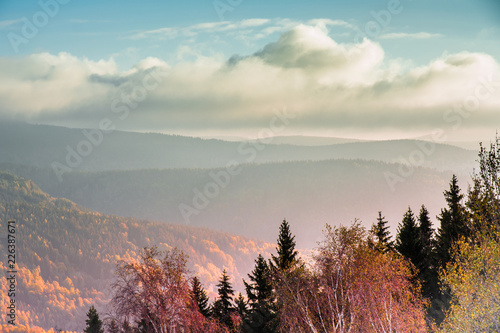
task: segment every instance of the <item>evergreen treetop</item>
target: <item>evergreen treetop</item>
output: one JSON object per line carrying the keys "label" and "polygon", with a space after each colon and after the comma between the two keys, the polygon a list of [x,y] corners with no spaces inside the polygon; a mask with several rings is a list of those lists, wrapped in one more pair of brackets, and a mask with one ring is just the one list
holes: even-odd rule
{"label": "evergreen treetop", "polygon": [[371,233],[375,236],[376,242],[375,247],[380,251],[385,253],[392,249],[394,245],[393,241],[391,239],[388,223],[382,215],[381,211],[379,211],[377,221],[372,227]]}
{"label": "evergreen treetop", "polygon": [[422,258],[422,246],[420,236],[420,231],[415,219],[414,215],[410,207],[409,207],[407,212],[404,215],[403,219],[398,228],[398,233],[396,239],[396,243],[395,247],[397,251],[405,257],[409,259],[416,267],[420,266]]}
{"label": "evergreen treetop", "polygon": [[214,317],[218,319],[220,323],[226,326],[231,330],[233,328],[234,324],[231,317],[231,314],[236,311],[232,301],[233,300],[234,292],[230,279],[225,269],[224,269],[218,284],[217,283],[218,291],[218,298],[215,302],[213,308],[213,313]]}
{"label": "evergreen treetop", "polygon": [[88,319],[86,321],[86,327],[84,330],[85,333],[104,333],[103,324],[101,320],[99,318],[97,311],[93,305],[92,305],[89,310],[87,314]]}
{"label": "evergreen treetop", "polygon": [[203,287],[198,277],[196,275],[191,281],[191,288],[193,299],[197,306],[199,310],[205,317],[209,317],[210,313],[210,309],[209,300],[206,290]]}
{"label": "evergreen treetop", "polygon": [[291,234],[289,223],[284,219],[280,226],[278,239],[276,248],[278,256],[272,255],[273,267],[283,271],[288,269],[292,267],[297,261],[297,257],[298,253],[295,249],[295,236]]}
{"label": "evergreen treetop", "polygon": [[440,261],[440,266],[443,267],[450,261],[451,257],[450,251],[454,243],[459,240],[463,236],[468,237],[468,218],[466,210],[462,203],[463,195],[458,185],[458,181],[456,176],[454,174],[450,183],[450,188],[444,192],[444,194],[448,207],[441,210],[441,214],[437,217],[440,222],[440,225],[437,236],[436,253]]}

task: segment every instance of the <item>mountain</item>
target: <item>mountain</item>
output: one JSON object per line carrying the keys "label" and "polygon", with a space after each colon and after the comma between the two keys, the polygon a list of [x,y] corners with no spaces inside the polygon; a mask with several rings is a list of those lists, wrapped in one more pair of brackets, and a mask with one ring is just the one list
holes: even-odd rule
{"label": "mountain", "polygon": [[[457,172],[471,172],[477,152],[463,149],[453,146],[414,140],[375,141],[311,146],[307,145],[273,144],[274,138],[242,142],[229,142],[218,140],[149,133],[138,133],[115,131],[108,133],[94,129],[74,129],[52,126],[2,122],[0,126],[0,162],[50,168],[62,179],[70,172],[75,170],[88,171],[181,168],[211,168],[224,167],[229,163],[262,163],[292,161],[315,161],[331,159],[359,159],[389,162],[412,163],[416,165]],[[276,138],[277,142],[283,142],[283,138]],[[297,140],[286,139],[289,143]]]}
{"label": "mountain", "polygon": [[[136,258],[139,250],[145,246],[157,245],[161,250],[177,247],[189,255],[189,263],[193,272],[198,274],[213,296],[220,271],[225,268],[234,279],[236,288],[243,290],[241,278],[251,271],[253,261],[260,252],[268,256],[275,246],[263,242],[202,228],[153,222],[105,215],[87,210],[66,199],[59,199],[49,196],[31,181],[0,171],[0,224],[3,236],[0,240],[3,247],[0,269],[6,271],[6,240],[7,221],[15,219],[17,227],[16,233],[17,289],[16,299],[17,313],[17,327],[7,325],[5,314],[0,319],[1,332],[39,332],[43,329],[55,328],[82,332],[85,322],[85,314],[93,303],[102,314],[106,313],[105,305],[109,298],[114,269],[118,260]],[[5,305],[9,300],[7,293],[9,289],[7,279],[0,279],[0,301]]]}
{"label": "mountain", "polygon": [[[437,215],[445,204],[443,192],[451,178],[451,172],[443,172],[421,167],[410,169],[403,165],[372,161],[354,160],[328,160],[326,161],[292,162],[241,165],[232,176],[226,168],[208,169],[163,169],[69,173],[61,183],[49,169],[0,164],[0,168],[34,180],[48,193],[57,197],[65,197],[87,208],[103,213],[204,227],[262,239],[270,242],[275,241],[275,231],[284,217],[291,222],[293,232],[297,234],[298,247],[313,248],[322,236],[321,231],[326,223],[335,225],[349,223],[357,217],[368,227],[375,221],[379,210],[388,218],[394,234],[398,223],[410,204],[415,211],[424,203],[432,215]],[[459,179],[466,181],[466,177],[459,174]]]}
{"label": "mountain", "polygon": [[[361,142],[366,140],[351,139],[332,137],[306,136],[297,135],[295,136],[276,136],[272,137],[272,144],[283,144],[299,146],[322,146],[338,144],[357,142]],[[211,137],[209,138],[224,140],[222,141],[243,142],[249,139],[242,137],[235,137],[219,136],[217,137]]]}

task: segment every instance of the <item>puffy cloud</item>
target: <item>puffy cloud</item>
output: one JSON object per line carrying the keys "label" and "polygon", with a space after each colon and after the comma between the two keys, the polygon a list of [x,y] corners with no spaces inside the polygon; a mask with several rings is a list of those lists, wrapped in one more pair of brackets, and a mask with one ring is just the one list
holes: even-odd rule
{"label": "puffy cloud", "polygon": [[[485,126],[499,120],[500,92],[500,72],[498,62],[487,54],[465,52],[444,55],[424,66],[416,67],[402,60],[386,60],[382,47],[377,43],[366,39],[357,44],[342,44],[332,40],[324,26],[343,23],[318,21],[311,25],[298,25],[283,33],[277,40],[248,56],[233,57],[229,61],[199,56],[196,60],[170,64],[156,58],[146,58],[128,71],[119,71],[113,60],[90,61],[67,54],[36,54],[20,59],[0,58],[0,117],[77,126],[95,126],[104,117],[121,120],[115,122],[118,128],[132,130],[162,130],[174,132],[199,132],[203,130],[223,131],[233,133],[267,126],[275,110],[286,107],[297,116],[290,125],[290,131],[320,131],[347,128],[360,132],[375,128],[391,128],[404,132],[416,128],[430,129],[450,125],[445,122],[445,113],[458,104],[473,103],[474,97],[479,104],[468,114],[460,115],[463,119],[463,126]],[[259,25],[265,21],[249,20],[243,23],[248,26]],[[228,25],[224,23],[213,27],[205,26],[198,29],[220,28]],[[116,110],[128,110],[125,118],[122,113]]]}

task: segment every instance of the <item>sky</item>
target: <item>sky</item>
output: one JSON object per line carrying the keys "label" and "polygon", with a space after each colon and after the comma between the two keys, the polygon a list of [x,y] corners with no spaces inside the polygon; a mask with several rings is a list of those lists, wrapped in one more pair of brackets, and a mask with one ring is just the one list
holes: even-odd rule
{"label": "sky", "polygon": [[[500,2],[493,0],[376,0],[322,1],[274,0],[132,1],[24,0],[20,1],[0,1],[0,120],[96,128],[109,120],[114,128],[122,130],[171,133],[198,136],[218,136],[299,135],[329,136],[371,139],[386,139],[431,136],[435,132],[445,133],[447,140],[470,141],[491,139],[500,126]],[[277,128],[272,124],[276,114],[288,114],[286,126]]]}

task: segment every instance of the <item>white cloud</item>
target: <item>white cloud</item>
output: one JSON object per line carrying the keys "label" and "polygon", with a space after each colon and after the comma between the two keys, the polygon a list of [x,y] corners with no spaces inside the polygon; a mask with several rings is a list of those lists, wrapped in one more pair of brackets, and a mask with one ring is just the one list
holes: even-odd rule
{"label": "white cloud", "polygon": [[442,34],[434,33],[422,32],[418,32],[420,33],[390,33],[384,34],[379,37],[381,39],[429,39],[443,37],[443,35]]}
{"label": "white cloud", "polygon": [[6,20],[0,21],[0,29],[2,29],[8,27],[17,23],[21,22],[21,19],[16,19],[14,20]]}
{"label": "white cloud", "polygon": [[[159,67],[164,74],[156,88],[148,91],[146,99],[137,102],[126,121],[118,123],[121,129],[182,131],[217,130],[223,131],[259,128],[268,124],[274,109],[286,107],[297,115],[290,127],[296,130],[319,130],[341,128],[367,129],[388,127],[403,131],[416,128],[432,129],[442,126],[451,126],[443,121],[444,113],[455,105],[462,103],[478,92],[486,93],[485,88],[479,88],[482,80],[493,78],[488,98],[481,99],[477,111],[463,118],[464,127],[500,123],[500,73],[498,61],[486,54],[465,52],[444,55],[424,66],[412,67],[405,61],[386,61],[381,45],[366,39],[360,44],[342,44],[335,41],[319,25],[299,25],[282,34],[277,40],[251,55],[234,58],[230,61],[200,56],[170,66],[161,59],[149,58],[140,61],[131,71],[118,71],[113,59],[97,61],[78,58],[65,53],[54,55],[44,53],[32,55],[21,59],[0,58],[0,117],[45,122],[67,123],[76,126],[94,126],[104,117],[117,118],[110,108],[114,99],[126,97],[136,87],[141,87],[144,77]],[[200,28],[207,29],[219,29],[228,25],[224,23]],[[181,49],[186,54],[196,54],[192,49]]]}
{"label": "white cloud", "polygon": [[[206,22],[184,27],[165,27],[157,29],[138,32],[126,37],[130,39],[144,39],[148,38],[173,39],[182,36],[195,36],[204,33],[223,33],[253,29],[258,39],[272,34],[278,32],[283,32],[301,24],[300,22],[288,19],[266,19],[254,18],[234,22],[228,21]],[[309,20],[308,24],[320,28],[326,33],[328,28],[333,26],[354,29],[351,24],[342,20],[320,19]]]}

